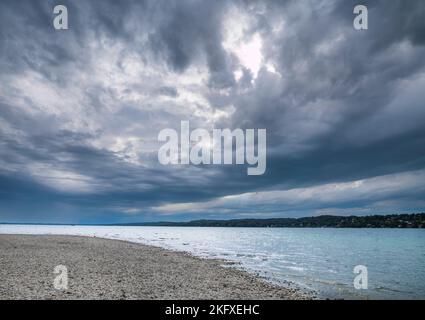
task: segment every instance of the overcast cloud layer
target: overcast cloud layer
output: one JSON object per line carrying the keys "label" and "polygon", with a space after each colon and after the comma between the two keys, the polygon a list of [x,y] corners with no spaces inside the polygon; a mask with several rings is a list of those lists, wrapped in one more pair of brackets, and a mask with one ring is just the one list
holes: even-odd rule
{"label": "overcast cloud layer", "polygon": [[[325,214],[376,214],[425,211],[425,0],[362,1],[369,9],[369,31],[356,31],[353,27],[353,8],[359,1],[308,0],[298,1],[157,1],[47,1],[1,0],[0,8],[0,222],[123,222],[209,218],[279,217]],[[157,159],[159,130],[166,128],[179,128],[181,120],[189,120],[192,128],[267,128],[267,172],[262,176],[246,176],[246,166],[161,166]],[[58,31],[53,28],[53,7],[57,4],[67,5],[69,13],[69,31]]]}

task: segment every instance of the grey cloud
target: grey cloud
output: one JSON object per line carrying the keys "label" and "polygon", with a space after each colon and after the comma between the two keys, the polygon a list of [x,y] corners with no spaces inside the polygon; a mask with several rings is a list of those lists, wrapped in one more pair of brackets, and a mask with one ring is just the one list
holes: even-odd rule
{"label": "grey cloud", "polygon": [[176,88],[172,87],[165,86],[158,89],[159,93],[164,95],[172,97],[176,97],[178,96],[178,92]]}
{"label": "grey cloud", "polygon": [[[142,215],[133,218],[155,217],[152,207],[174,203],[205,201],[228,195],[269,190],[286,190],[424,169],[425,120],[422,89],[424,77],[424,1],[364,1],[369,8],[369,31],[359,32],[352,28],[354,1],[119,1],[93,1],[63,1],[70,13],[70,31],[58,32],[51,28],[53,1],[1,1],[0,6],[0,158],[1,194],[0,219],[14,220],[14,214],[25,216],[25,199],[40,212],[66,207],[70,214],[67,219],[83,219],[95,221],[127,219],[117,208],[141,207]],[[213,124],[217,127],[266,128],[268,144],[267,172],[264,176],[246,177],[246,168],[238,166],[180,167],[162,167],[156,161],[157,133],[164,127],[178,128],[180,121],[188,118],[194,127]],[[268,69],[264,63],[256,76],[223,46],[224,37],[223,24],[232,7],[249,18],[249,26],[243,30],[246,39],[257,32],[261,37],[263,62],[272,64],[275,71]],[[318,200],[307,208],[266,205],[250,208],[252,213],[285,211],[289,216],[325,208]],[[379,201],[399,199],[400,204],[416,201],[424,194],[413,192],[407,193],[380,198]],[[368,208],[376,199],[345,201],[341,208]],[[48,184],[54,179],[63,179],[65,187],[72,187],[73,193]],[[212,120],[212,112],[234,110],[233,114]],[[201,75],[189,73],[193,70],[208,70],[204,80],[193,83]],[[87,185],[92,192],[77,193],[75,187]],[[238,81],[233,74],[240,69],[243,75]]]}

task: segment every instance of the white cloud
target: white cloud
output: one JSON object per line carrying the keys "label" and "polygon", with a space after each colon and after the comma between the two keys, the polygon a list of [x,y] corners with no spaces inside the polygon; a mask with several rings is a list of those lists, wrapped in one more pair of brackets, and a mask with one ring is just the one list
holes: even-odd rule
{"label": "white cloud", "polygon": [[28,170],[31,176],[40,183],[56,191],[79,194],[92,193],[96,191],[96,185],[94,179],[88,176],[86,176],[71,171],[53,168],[45,165],[39,164],[34,164],[29,166]]}
{"label": "white cloud", "polygon": [[[251,208],[255,208],[268,207],[271,212],[284,212],[288,210],[309,210],[310,214],[324,214],[328,207],[329,213],[336,212],[334,206],[340,206],[341,212],[350,211],[344,208],[345,203],[349,205],[353,201],[369,201],[378,203],[381,199],[385,199],[398,196],[401,194],[410,190],[416,190],[416,192],[423,192],[425,188],[422,182],[425,180],[425,170],[418,171],[394,174],[366,179],[340,183],[333,183],[310,187],[284,190],[253,192],[227,196],[204,202],[181,203],[169,204],[151,208],[156,212],[164,214],[191,213],[206,212],[219,214],[230,213],[239,213]],[[326,206],[325,210],[321,206]],[[381,202],[380,208],[383,207]],[[354,210],[355,208],[349,207]]]}

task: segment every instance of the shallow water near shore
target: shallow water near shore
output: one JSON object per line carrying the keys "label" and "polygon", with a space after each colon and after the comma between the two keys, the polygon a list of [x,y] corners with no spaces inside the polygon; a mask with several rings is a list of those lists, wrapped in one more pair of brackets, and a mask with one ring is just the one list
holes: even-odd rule
{"label": "shallow water near shore", "polygon": [[[95,236],[104,238],[124,240],[163,247],[169,249],[185,251],[204,258],[219,258],[241,263],[241,267],[277,283],[283,283],[288,280],[296,283],[302,288],[316,291],[319,298],[344,299],[425,299],[425,229],[369,229],[253,228],[166,227],[89,226],[4,225],[0,225],[0,234],[34,234]],[[355,276],[353,270],[356,265],[363,265],[367,267],[368,275],[368,290],[355,290],[353,283]]]}

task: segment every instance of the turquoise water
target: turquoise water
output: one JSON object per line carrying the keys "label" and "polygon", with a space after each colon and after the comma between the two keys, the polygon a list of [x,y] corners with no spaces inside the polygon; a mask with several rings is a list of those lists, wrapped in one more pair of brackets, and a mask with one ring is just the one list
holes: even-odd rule
{"label": "turquoise water", "polygon": [[[151,244],[171,249],[190,252],[195,255],[210,258],[222,258],[238,262],[244,268],[254,273],[258,273],[274,282],[292,281],[307,290],[315,290],[320,298],[367,299],[425,299],[425,229],[346,229],[232,228],[166,227],[145,227],[61,226],[40,226],[0,225],[0,233],[43,234],[65,234],[95,236]],[[355,275],[352,271],[357,264],[367,266],[368,276],[368,289],[356,290],[353,283]]]}

